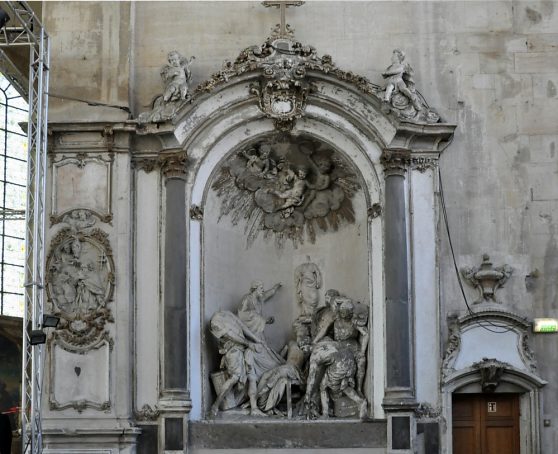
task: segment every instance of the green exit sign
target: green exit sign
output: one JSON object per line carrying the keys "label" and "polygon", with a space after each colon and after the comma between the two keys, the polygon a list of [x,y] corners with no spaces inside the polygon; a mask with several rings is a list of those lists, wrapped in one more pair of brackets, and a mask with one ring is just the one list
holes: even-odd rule
{"label": "green exit sign", "polygon": [[558,319],[552,318],[535,318],[533,324],[533,331],[536,333],[553,333],[558,332]]}

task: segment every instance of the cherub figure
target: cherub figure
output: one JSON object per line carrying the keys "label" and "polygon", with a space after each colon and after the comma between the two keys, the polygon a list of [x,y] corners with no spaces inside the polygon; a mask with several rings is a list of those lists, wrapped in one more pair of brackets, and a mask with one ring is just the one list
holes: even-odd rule
{"label": "cherub figure", "polygon": [[63,217],[62,221],[70,226],[71,229],[76,232],[90,227],[94,225],[96,221],[95,220],[89,211],[82,209],[74,210],[68,214]]}
{"label": "cherub figure", "polygon": [[188,88],[188,83],[191,78],[191,73],[189,66],[195,58],[194,56],[189,59],[184,58],[176,51],[171,51],[168,55],[168,64],[163,66],[160,73],[164,83],[163,102],[184,100],[187,98]]}
{"label": "cherub figure", "polygon": [[400,92],[408,98],[412,103],[416,110],[420,110],[423,108],[418,101],[414,88],[413,71],[410,65],[405,60],[405,53],[399,49],[395,49],[392,54],[391,64],[382,75],[387,81],[384,99],[385,102],[390,102],[393,94]]}
{"label": "cherub figure", "polygon": [[269,179],[275,178],[277,174],[277,169],[275,161],[270,157],[271,151],[271,146],[268,144],[261,144],[258,149],[252,148],[248,150],[242,150],[240,153],[243,157],[247,159],[246,168],[253,174]]}
{"label": "cherub figure", "polygon": [[289,189],[282,191],[272,190],[271,193],[284,200],[283,204],[279,208],[280,211],[288,208],[302,205],[304,201],[304,195],[307,188],[313,188],[313,186],[306,180],[307,172],[304,168],[299,168],[296,174],[296,178]]}

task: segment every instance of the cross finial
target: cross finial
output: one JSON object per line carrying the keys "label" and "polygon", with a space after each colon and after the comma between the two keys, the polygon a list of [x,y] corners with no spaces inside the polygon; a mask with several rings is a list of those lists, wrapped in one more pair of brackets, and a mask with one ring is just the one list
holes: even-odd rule
{"label": "cross finial", "polygon": [[276,7],[280,9],[280,30],[279,35],[282,39],[288,37],[286,19],[286,9],[292,6],[297,7],[302,5],[305,1],[285,0],[266,0],[261,3],[266,7]]}

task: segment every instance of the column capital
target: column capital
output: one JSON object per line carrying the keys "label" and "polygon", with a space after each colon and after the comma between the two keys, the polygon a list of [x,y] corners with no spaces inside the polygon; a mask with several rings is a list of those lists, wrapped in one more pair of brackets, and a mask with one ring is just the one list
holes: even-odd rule
{"label": "column capital", "polygon": [[184,151],[178,151],[180,152],[167,153],[161,154],[159,157],[161,167],[162,175],[168,179],[173,178],[184,178],[187,168],[187,153]]}
{"label": "column capital", "polygon": [[381,156],[380,161],[384,168],[384,173],[385,177],[396,175],[406,176],[405,175],[411,163],[411,153],[406,150],[391,150],[385,149]]}

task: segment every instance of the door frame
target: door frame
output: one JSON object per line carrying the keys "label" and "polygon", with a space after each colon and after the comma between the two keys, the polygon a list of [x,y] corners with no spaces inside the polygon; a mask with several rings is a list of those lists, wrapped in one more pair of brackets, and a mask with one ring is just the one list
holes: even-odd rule
{"label": "door frame", "polygon": [[[533,374],[510,367],[503,372],[499,385],[494,393],[514,393],[519,394],[520,418],[520,454],[541,454],[540,447],[540,394],[539,389],[547,383]],[[446,423],[445,432],[442,436],[442,454],[453,454],[453,436],[452,399],[454,393],[469,393],[482,394],[480,370],[471,367],[453,374],[444,384],[442,390],[442,413]]]}

